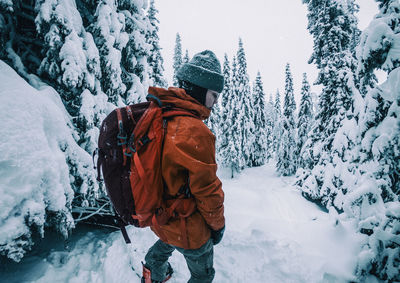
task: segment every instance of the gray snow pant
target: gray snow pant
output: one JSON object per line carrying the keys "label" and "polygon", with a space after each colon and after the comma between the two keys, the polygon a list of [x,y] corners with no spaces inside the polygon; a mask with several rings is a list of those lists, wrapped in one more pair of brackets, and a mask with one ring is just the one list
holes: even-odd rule
{"label": "gray snow pant", "polygon": [[211,239],[198,249],[191,250],[187,250],[167,244],[159,240],[150,248],[145,258],[146,266],[151,272],[152,280],[159,281],[164,281],[168,266],[168,259],[172,254],[175,249],[182,253],[187,263],[187,265],[191,274],[191,277],[188,283],[203,283],[212,282],[215,275],[215,271],[213,267],[213,243]]}

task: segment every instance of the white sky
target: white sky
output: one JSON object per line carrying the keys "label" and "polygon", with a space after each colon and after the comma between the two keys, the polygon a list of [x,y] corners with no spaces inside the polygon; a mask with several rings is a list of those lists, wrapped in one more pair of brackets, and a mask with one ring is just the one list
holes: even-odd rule
{"label": "white sky", "polygon": [[[230,62],[237,51],[239,36],[243,40],[251,83],[255,79],[257,71],[260,71],[264,85],[264,90],[268,97],[270,93],[275,94],[277,87],[283,95],[284,90],[284,73],[286,62],[290,63],[293,76],[296,101],[299,103],[302,74],[306,71],[311,84],[316,80],[317,72],[315,66],[307,63],[312,52],[313,44],[312,38],[307,29],[307,10],[300,0],[251,0],[247,1],[237,0],[156,0],[156,7],[159,11],[160,29],[159,33],[166,77],[171,84],[172,80],[172,61],[177,31],[181,34],[183,55],[188,48],[190,58],[196,53],[206,49],[214,51],[223,65],[223,55],[227,52]],[[359,28],[363,30],[378,11],[376,2],[372,0],[356,0],[360,7],[359,20]],[[319,87],[312,86],[313,91],[319,91]]]}

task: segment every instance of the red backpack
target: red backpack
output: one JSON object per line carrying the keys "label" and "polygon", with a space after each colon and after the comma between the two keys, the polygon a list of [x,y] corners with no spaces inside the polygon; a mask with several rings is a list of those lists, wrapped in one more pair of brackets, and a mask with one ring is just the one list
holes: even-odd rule
{"label": "red backpack", "polygon": [[195,201],[182,194],[172,202],[168,200],[168,207],[164,195],[164,184],[161,165],[163,142],[168,119],[177,116],[186,116],[197,117],[193,114],[185,110],[169,107],[163,107],[161,101],[153,95],[147,95],[148,102],[128,106],[114,110],[105,118],[101,126],[98,144],[98,159],[97,164],[98,178],[100,182],[100,167],[102,171],[107,193],[115,211],[118,215],[121,229],[126,243],[131,243],[125,229],[125,225],[133,225],[137,227],[143,227],[152,226],[158,233],[162,241],[163,235],[160,226],[166,224],[171,217],[179,217],[183,219],[193,213],[195,209]]}

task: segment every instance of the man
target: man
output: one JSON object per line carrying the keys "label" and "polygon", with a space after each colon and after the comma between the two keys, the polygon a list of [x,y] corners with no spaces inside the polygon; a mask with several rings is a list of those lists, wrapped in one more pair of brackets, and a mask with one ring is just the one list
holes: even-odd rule
{"label": "man", "polygon": [[215,272],[213,265],[213,246],[221,241],[225,227],[224,208],[223,204],[224,196],[221,182],[216,175],[217,166],[215,159],[215,137],[202,120],[207,119],[223,88],[224,82],[219,61],[213,52],[206,50],[195,55],[190,62],[183,64],[177,72],[179,88],[171,87],[167,90],[159,88],[149,87],[149,93],[159,98],[164,106],[181,109],[189,112],[193,116],[177,116],[168,121],[164,141],[162,161],[162,172],[165,183],[165,198],[172,200],[183,195],[194,203],[192,211],[188,208],[180,214],[186,218],[173,217],[165,226],[151,227],[160,239],[148,250],[143,268],[142,282],[164,282],[170,278],[173,270],[167,260],[175,249],[184,255],[191,274],[190,282],[212,282]]}

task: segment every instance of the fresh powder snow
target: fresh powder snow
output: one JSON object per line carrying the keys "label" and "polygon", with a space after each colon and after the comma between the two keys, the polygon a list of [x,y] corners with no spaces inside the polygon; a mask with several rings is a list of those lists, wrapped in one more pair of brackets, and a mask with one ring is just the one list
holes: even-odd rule
{"label": "fresh powder snow", "polygon": [[59,231],[67,238],[69,229],[75,225],[71,213],[71,203],[75,193],[71,187],[71,178],[67,161],[71,164],[75,164],[83,178],[83,184],[80,188],[81,193],[85,192],[88,180],[95,180],[95,173],[92,169],[92,159],[73,139],[74,131],[68,126],[70,118],[65,110],[58,94],[50,87],[43,85],[37,90],[31,86],[4,62],[0,61],[0,158],[0,252],[17,261],[23,257],[26,249],[30,248],[33,244],[31,237],[31,229],[35,229],[44,237],[44,230],[47,221],[53,222]]}
{"label": "fresh powder snow", "polygon": [[[326,213],[316,205],[304,199],[299,191],[292,186],[293,177],[278,177],[273,163],[261,167],[250,169],[245,169],[239,177],[230,180],[230,171],[219,170],[219,175],[222,181],[225,194],[226,231],[222,242],[214,248],[214,264],[216,271],[215,282],[347,282],[355,279],[353,273],[361,244],[365,235],[355,233],[354,223],[341,220],[338,215]],[[67,248],[59,247],[24,258],[20,264],[12,264],[7,268],[3,268],[1,277],[8,282],[140,282],[141,264],[147,251],[158,238],[148,229],[133,228],[127,229],[133,244],[126,245],[119,231],[107,233],[95,228],[90,232],[73,234]],[[174,273],[171,283],[186,282],[190,276],[184,258],[179,252],[175,251],[170,259]]]}

